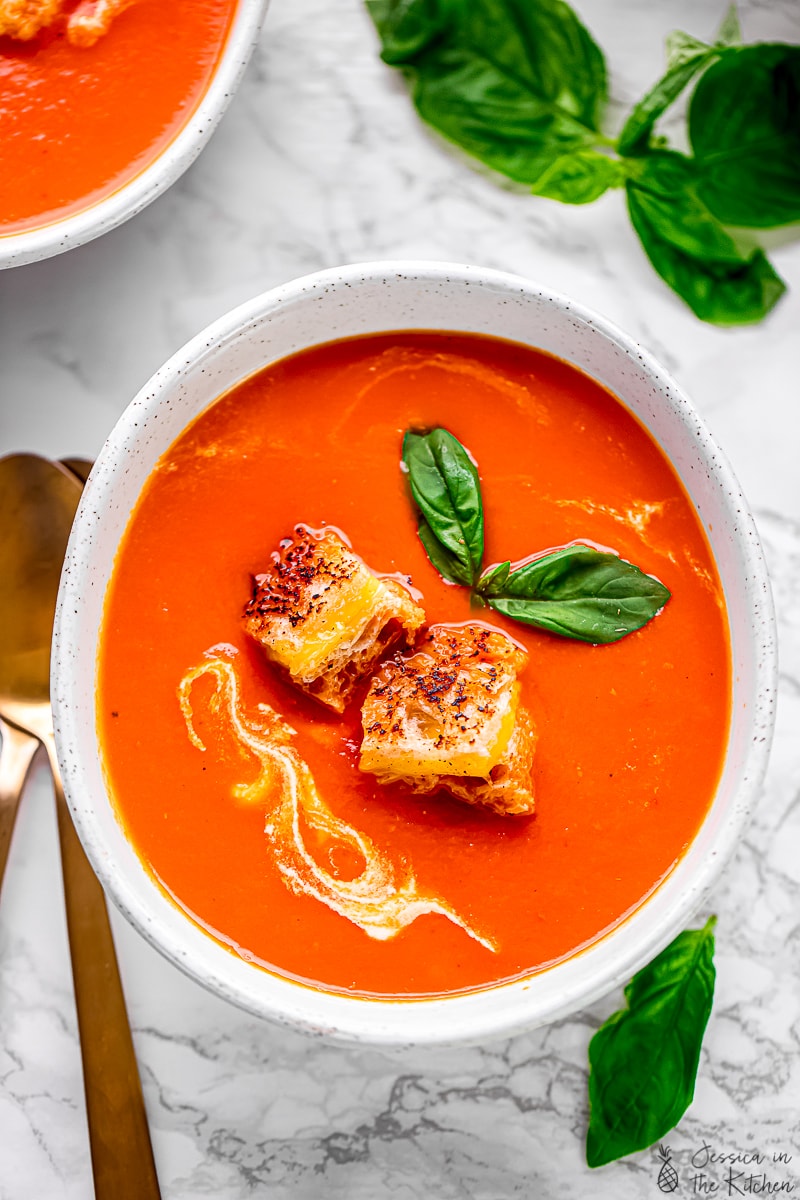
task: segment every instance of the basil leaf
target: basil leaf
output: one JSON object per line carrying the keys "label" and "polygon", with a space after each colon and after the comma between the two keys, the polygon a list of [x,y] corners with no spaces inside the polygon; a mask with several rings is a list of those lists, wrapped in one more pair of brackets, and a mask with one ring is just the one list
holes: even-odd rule
{"label": "basil leaf", "polygon": [[720,324],[738,324],[760,320],[770,311],[786,288],[760,249],[741,250],[697,194],[698,174],[692,160],[672,152],[656,151],[637,162],[638,171],[626,184],[629,215],[649,259],[656,270],[701,319]]}
{"label": "basil leaf", "polygon": [[382,58],[388,65],[398,65],[412,58],[423,50],[438,34],[445,22],[445,7],[437,0],[366,0],[366,6],[381,38],[382,44]]}
{"label": "basil leaf", "polygon": [[800,220],[800,46],[761,44],[726,53],[703,77],[692,96],[688,117],[689,135],[699,173],[698,194],[718,220],[731,225],[768,228]]}
{"label": "basil leaf", "polygon": [[589,1046],[590,1075],[589,1080],[590,1117],[586,1153],[588,1166],[597,1167],[654,1144],[676,1125],[692,1100],[703,1035],[711,1012],[715,981],[713,928],[717,918],[711,917],[702,930],[683,932],[645,968],[636,974],[625,990],[628,1008],[614,1014],[594,1035]]}
{"label": "basil leaf", "polygon": [[457,558],[442,546],[425,518],[421,516],[418,527],[418,535],[431,563],[447,582],[464,585],[470,587],[473,581],[473,575]]}
{"label": "basil leaf", "polygon": [[489,606],[510,618],[567,637],[595,644],[610,644],[642,627],[660,611],[670,597],[670,592],[657,580],[611,552],[603,552],[576,544],[533,561],[509,574],[500,594],[484,593]]}
{"label": "basil leaf", "polygon": [[717,34],[716,42],[717,46],[738,46],[741,42],[741,29],[736,4],[731,2]]}
{"label": "basil leaf", "polygon": [[578,150],[570,154],[559,157],[535,183],[532,190],[538,195],[572,204],[583,204],[592,202],[601,196],[610,187],[622,186],[625,182],[627,174],[624,164],[618,160],[591,150]]}
{"label": "basil leaf", "polygon": [[[453,558],[458,565],[461,576],[457,581],[471,584],[478,578],[483,557],[484,537],[483,509],[478,471],[464,448],[454,436],[444,429],[438,428],[426,434],[406,432],[403,443],[403,461],[408,471],[412,495],[436,541],[449,553],[447,578],[454,577]],[[439,570],[439,564],[433,560],[424,535],[419,532],[426,550]]]}
{"label": "basil leaf", "polygon": [[534,183],[560,154],[604,140],[597,132],[606,97],[606,72],[602,53],[568,5],[559,0],[445,0],[368,0],[368,9],[383,40],[383,59],[402,68],[411,86],[414,103],[423,119],[454,143],[490,167],[521,183]]}
{"label": "basil leaf", "polygon": [[487,598],[491,596],[501,595],[504,587],[509,577],[511,569],[510,561],[495,565],[485,571],[478,582],[476,589],[480,596]]}
{"label": "basil leaf", "polygon": [[636,163],[637,171],[629,179],[628,191],[635,193],[638,209],[657,226],[663,227],[674,245],[689,255],[706,261],[740,265],[746,259],[730,235],[696,195],[697,172],[691,159],[672,151],[654,151],[646,158]]}
{"label": "basil leaf", "polygon": [[693,53],[685,42],[679,49],[673,45],[672,61],[664,75],[634,108],[628,117],[618,139],[617,148],[621,155],[636,155],[646,151],[653,127],[658,119],[692,79],[718,56],[718,50],[687,38],[688,44],[695,43]]}

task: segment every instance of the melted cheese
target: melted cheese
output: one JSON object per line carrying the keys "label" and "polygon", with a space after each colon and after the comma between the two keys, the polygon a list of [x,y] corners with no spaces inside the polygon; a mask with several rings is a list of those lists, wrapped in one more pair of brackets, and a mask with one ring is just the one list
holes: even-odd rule
{"label": "melted cheese", "polygon": [[354,644],[368,627],[374,611],[383,598],[381,582],[359,565],[347,585],[324,606],[320,608],[306,624],[303,637],[276,636],[271,647],[276,660],[283,662],[292,675],[302,679],[313,679],[323,672],[342,650],[351,651]]}
{"label": "melted cheese", "polygon": [[398,640],[410,641],[424,620],[424,612],[414,601],[407,587],[390,578],[381,578],[372,573],[335,530],[313,531],[300,524],[273,556],[269,571],[254,578],[254,592],[244,611],[244,628],[261,646],[269,659],[286,671],[295,684],[335,711],[343,711],[359,679],[367,673],[386,648]]}
{"label": "melted cheese", "polygon": [[[193,685],[202,676],[212,676],[214,692],[208,706],[211,713],[259,763],[259,772],[252,781],[235,785],[232,795],[242,803],[265,805],[267,812],[265,830],[269,847],[286,885],[297,894],[314,898],[359,927],[371,938],[387,941],[419,917],[430,913],[444,916],[489,950],[496,951],[495,943],[479,934],[446,903],[421,889],[410,866],[399,871],[371,839],[334,815],[320,796],[309,767],[290,743],[295,731],[269,706],[259,703],[255,717],[243,713],[237,675],[231,662],[214,656],[186,672],[179,685],[178,696],[190,740],[201,752],[207,749],[195,730],[191,698]],[[340,843],[358,855],[364,868],[354,879],[341,879],[326,869],[310,851],[305,839],[309,832],[317,843]]]}

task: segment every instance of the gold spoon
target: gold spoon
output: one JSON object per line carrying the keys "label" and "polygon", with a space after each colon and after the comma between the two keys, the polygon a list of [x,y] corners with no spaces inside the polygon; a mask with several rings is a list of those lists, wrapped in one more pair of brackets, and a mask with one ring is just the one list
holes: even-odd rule
{"label": "gold spoon", "polygon": [[[0,749],[0,885],[1,889],[20,798],[34,756],[39,745],[38,738],[5,722],[0,716],[0,735],[2,742]],[[93,464],[90,460],[79,458],[60,459],[59,465],[69,471],[83,484],[86,480]]]}
{"label": "gold spoon", "polygon": [[74,475],[82,484],[86,483],[93,464],[92,460],[76,457],[70,457],[59,460],[58,465],[66,469]]}
{"label": "gold spoon", "polygon": [[50,646],[57,591],[66,544],[82,488],[76,476],[52,462],[33,455],[12,455],[0,460],[0,715],[8,725],[35,737],[45,747],[54,778],[67,919],[80,1038],[96,1200],[157,1200],[160,1196],[138,1072],[103,891],[85,855],[74,828],[64,795],[55,753],[49,692]]}
{"label": "gold spoon", "polygon": [[8,724],[0,718],[0,734],[2,741],[0,752],[0,884],[1,888],[20,797],[34,756],[39,744],[36,738]]}

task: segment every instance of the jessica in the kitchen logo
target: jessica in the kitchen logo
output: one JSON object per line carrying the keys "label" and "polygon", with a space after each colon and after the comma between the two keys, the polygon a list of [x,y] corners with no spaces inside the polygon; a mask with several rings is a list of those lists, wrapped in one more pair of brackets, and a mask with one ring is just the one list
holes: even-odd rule
{"label": "jessica in the kitchen logo", "polygon": [[730,1197],[741,1196],[790,1196],[798,1190],[797,1178],[789,1178],[793,1165],[793,1154],[782,1149],[766,1153],[756,1150],[740,1151],[719,1150],[705,1140],[687,1159],[685,1153],[680,1154],[680,1162],[673,1161],[673,1153],[668,1145],[660,1144],[657,1148],[657,1186],[662,1193],[698,1196]]}

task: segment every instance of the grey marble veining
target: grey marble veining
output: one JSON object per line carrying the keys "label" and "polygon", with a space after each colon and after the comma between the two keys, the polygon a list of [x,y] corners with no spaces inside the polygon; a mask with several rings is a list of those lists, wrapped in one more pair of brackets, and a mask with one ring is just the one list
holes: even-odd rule
{"label": "grey marble veining", "polygon": [[[776,738],[762,802],[707,907],[718,914],[717,992],[692,1107],[667,1141],[681,1182],[677,1194],[738,1194],[749,1174],[788,1194],[800,1190],[800,478],[797,467],[800,241],[776,237],[772,259],[791,291],[764,325],[730,332],[701,325],[654,276],[630,228],[618,193],[587,208],[570,208],[531,197],[474,169],[418,122],[399,77],[381,64],[371,24],[357,0],[273,0],[262,41],[239,93],[201,158],[167,194],[124,227],[66,256],[0,274],[0,449],[94,455],[130,397],[164,359],[210,320],[259,291],[308,271],[349,261],[393,257],[468,261],[518,272],[596,307],[646,344],[684,384],[723,445],[753,506],[770,565],[780,630],[781,680]],[[390,1053],[329,1046],[251,1019],[200,989],[166,963],[114,914],[115,929],[165,1200],[345,1197],[349,1200],[504,1200],[511,1197],[634,1199],[657,1196],[660,1161],[652,1150],[592,1173],[585,1167],[587,1044],[593,1032],[622,1001],[616,992],[575,1017],[521,1037],[480,1047]],[[90,1166],[52,803],[45,766],[38,763],[23,806],[0,908],[0,1200],[81,1199],[90,1195]],[[655,6],[635,0],[584,0],[576,5],[608,54],[612,85],[612,125],[662,69],[664,36],[674,26],[708,37],[723,17],[722,2],[674,0]],[[746,38],[800,40],[800,8],[795,0],[745,0],[740,7]],[[710,1162],[708,1155],[766,1155],[760,1164]]]}

